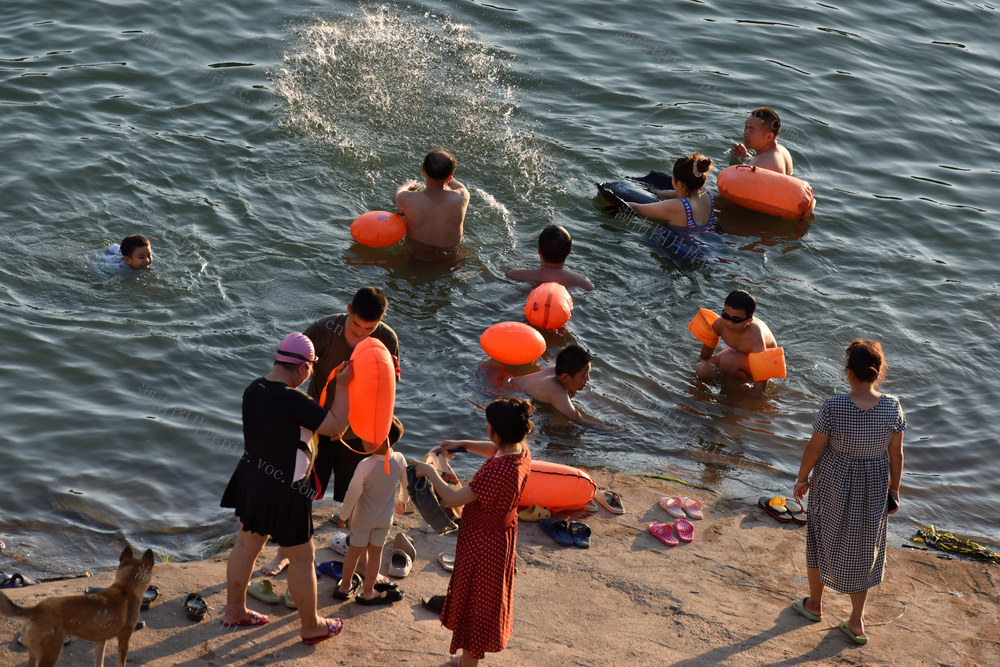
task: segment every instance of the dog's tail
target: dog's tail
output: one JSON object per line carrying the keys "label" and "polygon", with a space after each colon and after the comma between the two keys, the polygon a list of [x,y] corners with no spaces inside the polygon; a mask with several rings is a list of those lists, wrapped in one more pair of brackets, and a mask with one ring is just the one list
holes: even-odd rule
{"label": "dog's tail", "polygon": [[30,610],[17,604],[9,599],[3,592],[0,592],[0,616],[5,617],[25,617],[30,615]]}

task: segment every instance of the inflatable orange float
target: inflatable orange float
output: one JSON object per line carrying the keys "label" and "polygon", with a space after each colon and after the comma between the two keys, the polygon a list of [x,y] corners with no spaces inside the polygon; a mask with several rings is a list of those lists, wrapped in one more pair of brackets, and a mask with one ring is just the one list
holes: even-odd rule
{"label": "inflatable orange float", "polygon": [[349,424],[356,435],[363,440],[378,446],[386,441],[391,427],[394,405],[396,387],[395,367],[392,357],[383,343],[375,338],[369,337],[358,343],[351,356],[351,366],[354,374],[348,386],[349,396]]}
{"label": "inflatable orange float", "polygon": [[749,165],[732,165],[721,171],[717,179],[717,185],[720,193],[729,201],[753,210],[793,220],[804,221],[812,215],[816,204],[811,186],[804,180]]}
{"label": "inflatable orange float", "polygon": [[713,348],[717,347],[720,337],[714,330],[712,326],[719,316],[711,310],[701,307],[688,326],[689,331],[700,341],[707,346]]}
{"label": "inflatable orange float", "polygon": [[371,247],[386,247],[398,243],[406,233],[405,221],[397,214],[385,211],[370,211],[356,218],[352,223],[350,229],[352,237],[359,243]]}
{"label": "inflatable orange float", "polygon": [[528,477],[522,494],[517,506],[526,507],[535,504],[555,512],[581,508],[593,499],[597,488],[593,479],[586,471],[566,465],[551,462],[532,460]]}
{"label": "inflatable orange float", "polygon": [[507,321],[492,325],[484,331],[480,338],[480,343],[483,349],[490,357],[503,364],[514,365],[528,364],[536,360],[545,352],[546,346],[544,339],[536,329],[524,323]]}
{"label": "inflatable orange float", "polygon": [[548,282],[540,285],[531,292],[524,308],[524,314],[530,323],[542,329],[551,330],[558,329],[566,324],[570,319],[573,307],[573,301],[567,289],[562,284],[555,282]]}
{"label": "inflatable orange float", "polygon": [[757,382],[777,378],[786,378],[786,370],[784,356],[782,347],[768,348],[761,352],[751,353],[747,354],[749,367],[752,379]]}

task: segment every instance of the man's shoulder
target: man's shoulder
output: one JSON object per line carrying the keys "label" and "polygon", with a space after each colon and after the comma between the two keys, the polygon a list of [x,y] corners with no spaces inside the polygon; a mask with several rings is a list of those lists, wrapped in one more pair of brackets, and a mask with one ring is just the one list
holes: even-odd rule
{"label": "man's shoulder", "polygon": [[386,323],[380,322],[371,336],[381,341],[388,348],[391,353],[396,354],[398,351],[398,337],[394,330]]}

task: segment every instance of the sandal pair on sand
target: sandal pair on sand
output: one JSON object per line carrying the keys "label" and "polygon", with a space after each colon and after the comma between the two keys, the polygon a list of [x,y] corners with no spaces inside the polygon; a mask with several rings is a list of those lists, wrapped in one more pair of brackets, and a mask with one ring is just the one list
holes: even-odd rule
{"label": "sandal pair on sand", "polygon": [[289,590],[287,590],[283,596],[274,591],[273,584],[269,579],[263,579],[248,584],[247,594],[262,602],[269,604],[276,604],[283,601],[286,607],[293,610],[297,608]]}
{"label": "sandal pair on sand", "polygon": [[591,530],[585,523],[554,518],[545,518],[538,522],[543,532],[550,536],[561,546],[574,546],[580,548],[589,548],[590,544]]}
{"label": "sandal pair on sand", "polygon": [[658,504],[672,516],[679,519],[691,519],[700,520],[704,518],[700,501],[694,498],[686,497],[662,497]]}
{"label": "sandal pair on sand", "polygon": [[[674,524],[654,522],[649,525],[649,531],[662,542],[668,546],[678,546],[680,541],[689,542],[693,541],[694,526],[686,519],[678,517]],[[674,532],[676,528],[676,537]]]}
{"label": "sandal pair on sand", "polygon": [[793,499],[787,499],[783,496],[775,496],[773,497],[763,496],[758,499],[757,505],[766,512],[777,520],[784,523],[793,521],[798,524],[802,525],[807,523],[806,511],[802,505],[797,501]]}
{"label": "sandal pair on sand", "polygon": [[332,595],[335,599],[347,601],[353,597],[355,602],[364,605],[382,605],[397,602],[403,599],[403,592],[399,591],[396,583],[383,582],[375,583],[373,587],[378,594],[374,598],[366,599],[360,591],[363,585],[363,579],[356,571],[352,577],[350,589],[346,592],[339,591],[344,581],[339,579]]}

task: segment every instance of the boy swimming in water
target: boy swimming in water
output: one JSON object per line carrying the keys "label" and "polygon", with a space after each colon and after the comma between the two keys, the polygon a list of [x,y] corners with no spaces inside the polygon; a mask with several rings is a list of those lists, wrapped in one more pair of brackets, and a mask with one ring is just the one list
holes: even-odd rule
{"label": "boy swimming in water", "polygon": [[522,390],[538,401],[550,404],[570,420],[585,426],[604,428],[608,427],[601,422],[583,415],[573,404],[570,399],[587,385],[590,375],[592,356],[578,345],[570,345],[557,354],[555,365],[525,376],[508,379],[509,384],[516,389]]}
{"label": "boy swimming in water", "polygon": [[[720,371],[726,375],[744,381],[752,380],[748,358],[748,354],[778,347],[774,337],[766,324],[761,320],[753,317],[756,307],[755,299],[745,290],[737,290],[730,293],[725,300],[722,314],[712,325],[712,329],[728,347],[718,354],[714,354],[715,348],[703,343],[700,357],[704,360],[696,366],[696,371],[702,379],[711,379]],[[754,390],[761,393],[766,389],[767,380],[754,382]]]}
{"label": "boy swimming in water", "polygon": [[453,248],[462,241],[464,220],[470,197],[468,190],[453,176],[458,164],[453,154],[442,149],[434,149],[425,156],[422,167],[425,183],[422,190],[418,181],[411,179],[403,183],[397,190],[393,198],[396,205],[405,218],[407,239],[437,248]]}
{"label": "boy swimming in water", "polygon": [[571,250],[572,238],[568,231],[561,225],[549,225],[540,234],[538,240],[538,251],[541,267],[536,269],[512,269],[506,272],[507,277],[513,280],[542,283],[549,282],[556,282],[568,288],[573,287],[579,287],[588,291],[593,289],[594,285],[583,275],[565,268],[564,263]]}
{"label": "boy swimming in water", "polygon": [[141,235],[135,234],[125,237],[120,243],[107,246],[102,254],[98,255],[97,259],[100,264],[116,268],[128,267],[136,271],[150,268],[153,259],[150,240]]}
{"label": "boy swimming in water", "polygon": [[[770,108],[760,107],[752,111],[746,121],[743,135],[744,143],[734,143],[730,154],[737,158],[751,158],[745,163],[791,176],[793,171],[792,159],[787,149],[777,143],[781,125],[778,115]],[[752,157],[748,149],[752,149],[755,153]]]}

